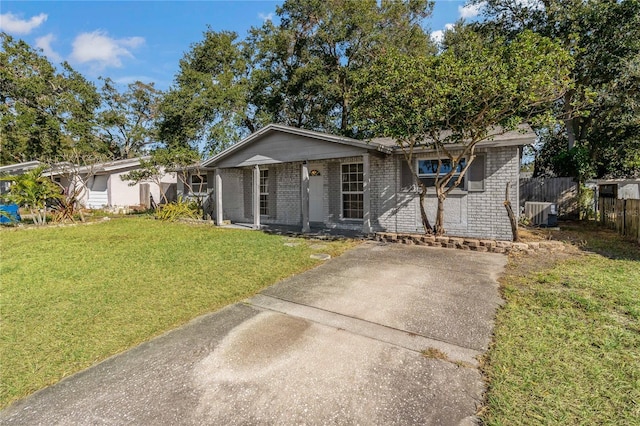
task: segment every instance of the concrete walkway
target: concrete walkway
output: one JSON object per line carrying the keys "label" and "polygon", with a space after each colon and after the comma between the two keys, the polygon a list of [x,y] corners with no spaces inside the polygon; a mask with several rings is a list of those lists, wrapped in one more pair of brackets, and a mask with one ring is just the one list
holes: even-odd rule
{"label": "concrete walkway", "polygon": [[[120,425],[124,424],[185,425],[402,424],[473,424],[484,389],[476,358],[488,347],[496,308],[501,304],[496,279],[506,263],[506,256],[433,248],[366,243],[317,268],[278,283],[245,302],[199,318],[185,326],[99,364],[19,402],[0,412],[1,425]],[[421,354],[426,350],[436,357]]]}

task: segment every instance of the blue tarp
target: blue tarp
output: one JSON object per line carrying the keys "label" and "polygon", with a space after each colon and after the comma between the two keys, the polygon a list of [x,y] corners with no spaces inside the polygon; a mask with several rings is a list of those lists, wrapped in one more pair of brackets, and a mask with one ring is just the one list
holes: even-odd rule
{"label": "blue tarp", "polygon": [[0,210],[7,212],[12,218],[6,217],[3,215],[0,216],[0,223],[5,224],[22,221],[19,213],[19,206],[16,204],[0,204]]}

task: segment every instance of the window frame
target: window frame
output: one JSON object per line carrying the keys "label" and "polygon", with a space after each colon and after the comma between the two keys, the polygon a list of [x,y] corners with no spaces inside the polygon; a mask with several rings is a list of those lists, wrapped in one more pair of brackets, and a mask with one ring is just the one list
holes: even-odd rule
{"label": "window frame", "polygon": [[[476,153],[475,156],[476,157],[467,170],[460,185],[452,191],[475,192],[485,192],[486,168],[486,153]],[[420,161],[429,161],[437,163],[438,159],[437,157],[419,157],[414,160],[414,163],[418,176],[428,188],[433,188],[435,185],[435,180],[436,172],[430,173],[420,173]],[[474,180],[474,182],[482,182],[475,188],[469,188],[469,184],[471,176],[472,168],[477,167],[482,167],[481,171],[482,179],[480,180]],[[458,165],[459,171],[453,175],[449,183],[449,187],[453,185],[466,164],[467,158],[466,156]],[[443,163],[443,167],[445,161],[450,163],[450,159],[446,158],[439,158]],[[446,168],[444,172],[441,169],[439,176],[444,176],[447,172]],[[429,180],[428,184],[425,180]]]}
{"label": "window frame", "polygon": [[[208,191],[208,178],[207,174],[190,174],[189,181],[190,186],[192,194],[206,194]],[[200,182],[194,184],[194,178],[199,178]]]}
{"label": "window frame", "polygon": [[269,216],[269,169],[262,169],[262,167],[259,171],[259,206],[260,216]]}
{"label": "window frame", "polygon": [[[340,164],[340,179],[341,219],[349,221],[364,221],[364,162],[346,162]],[[347,211],[354,212],[360,212],[360,217],[347,217],[345,207],[345,195],[350,196],[348,197],[356,196],[355,203],[360,205],[360,208],[351,208]],[[351,181],[350,177],[353,173],[357,176],[355,181]],[[349,189],[345,191],[345,184],[349,185]],[[355,185],[356,189],[352,190],[350,185]],[[351,168],[352,166],[356,166],[355,173]],[[345,181],[345,176],[349,176],[349,181]],[[349,168],[345,173],[345,166]],[[354,200],[347,201],[353,203]]]}

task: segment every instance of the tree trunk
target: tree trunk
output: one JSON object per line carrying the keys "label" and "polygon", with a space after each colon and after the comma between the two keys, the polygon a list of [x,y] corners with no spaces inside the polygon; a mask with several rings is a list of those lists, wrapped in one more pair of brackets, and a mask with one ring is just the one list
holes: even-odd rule
{"label": "tree trunk", "polygon": [[568,142],[568,150],[572,149],[575,145],[576,136],[575,127],[575,122],[573,117],[573,113],[571,103],[573,91],[567,91],[565,94],[564,104],[565,114],[565,125],[567,134]]}
{"label": "tree trunk", "polygon": [[507,211],[508,216],[510,221],[512,233],[512,237],[514,242],[518,242],[519,240],[518,226],[516,218],[512,208],[511,203],[509,197],[509,187],[510,183],[507,182],[505,194],[505,198],[504,205]]}
{"label": "tree trunk", "polygon": [[420,211],[423,227],[425,234],[432,234],[433,230],[428,219],[424,206],[424,202],[426,193],[426,188],[421,188],[419,195]]}
{"label": "tree trunk", "polygon": [[446,198],[446,195],[443,188],[441,183],[435,185],[436,192],[437,196],[437,209],[435,227],[434,226],[435,235],[439,236],[445,234],[444,221],[444,202]]}

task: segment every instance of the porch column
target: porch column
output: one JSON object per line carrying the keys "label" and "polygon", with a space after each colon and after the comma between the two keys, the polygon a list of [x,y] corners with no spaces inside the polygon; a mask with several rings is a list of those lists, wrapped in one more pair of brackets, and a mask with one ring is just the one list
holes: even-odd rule
{"label": "porch column", "polygon": [[255,165],[253,171],[253,215],[254,219],[253,228],[256,229],[260,229],[260,170],[258,165]]}
{"label": "porch column", "polygon": [[302,163],[301,176],[301,190],[302,224],[302,233],[310,232],[309,213],[309,174],[308,165],[306,161]]}
{"label": "porch column", "polygon": [[370,234],[372,231],[371,225],[370,206],[370,155],[366,153],[362,155],[363,165],[363,234]]}
{"label": "porch column", "polygon": [[[185,188],[184,181],[183,179],[187,179],[190,178],[190,173],[184,173],[180,174],[180,172],[178,172],[176,188],[176,194],[178,199],[180,199],[184,197]],[[180,177],[182,174],[182,178]]]}
{"label": "porch column", "polygon": [[215,222],[217,226],[222,226],[223,222],[222,192],[222,178],[220,173],[220,169],[216,168],[214,174],[214,181],[215,203]]}

